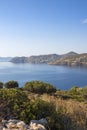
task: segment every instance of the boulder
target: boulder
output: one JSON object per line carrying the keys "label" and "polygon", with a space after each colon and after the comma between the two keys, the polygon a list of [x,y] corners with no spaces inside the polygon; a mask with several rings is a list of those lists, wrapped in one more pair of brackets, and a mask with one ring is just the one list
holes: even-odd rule
{"label": "boulder", "polygon": [[40,124],[34,123],[31,122],[30,125],[29,130],[47,130],[44,126]]}
{"label": "boulder", "polygon": [[48,130],[45,128],[49,128],[48,125],[47,120],[44,118],[43,118],[39,120],[31,120],[30,125],[29,129],[30,127],[30,130]]}
{"label": "boulder", "polygon": [[26,125],[25,122],[18,120],[7,120],[9,121],[5,120],[2,120],[2,122],[0,122],[0,130],[50,130],[48,128],[48,124],[46,120],[47,119],[42,118],[44,119],[38,120],[32,120],[30,121],[30,125]]}
{"label": "boulder", "polygon": [[22,121],[21,121],[16,124],[17,128],[21,129],[22,130],[26,130],[27,129],[27,125]]}
{"label": "boulder", "polygon": [[3,129],[1,130],[27,130],[27,126],[23,121],[15,120],[7,120],[9,121],[3,120],[2,123],[3,125]]}

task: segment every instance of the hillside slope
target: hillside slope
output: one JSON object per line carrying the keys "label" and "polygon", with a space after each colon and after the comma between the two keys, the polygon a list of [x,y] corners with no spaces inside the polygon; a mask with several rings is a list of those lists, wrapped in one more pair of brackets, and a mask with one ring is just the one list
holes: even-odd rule
{"label": "hillside slope", "polygon": [[44,64],[55,63],[57,61],[58,61],[62,58],[69,56],[73,56],[78,54],[74,52],[69,52],[69,53],[61,55],[55,54],[41,55],[36,56],[24,57],[15,57],[10,60],[11,62],[16,63],[28,63],[39,64],[43,64],[46,63]]}
{"label": "hillside slope", "polygon": [[86,53],[84,54],[79,54],[75,55],[71,56],[73,55],[69,56],[66,56],[60,59],[61,60],[56,60],[55,62],[51,62],[50,64],[55,65],[61,65],[74,66],[87,66],[87,54]]}
{"label": "hillside slope", "polygon": [[37,56],[23,57],[13,57],[15,58],[11,59],[11,62],[16,63],[27,63],[40,64],[46,63],[53,62],[59,59],[60,59],[61,56],[56,54],[50,54],[48,55],[41,55]]}

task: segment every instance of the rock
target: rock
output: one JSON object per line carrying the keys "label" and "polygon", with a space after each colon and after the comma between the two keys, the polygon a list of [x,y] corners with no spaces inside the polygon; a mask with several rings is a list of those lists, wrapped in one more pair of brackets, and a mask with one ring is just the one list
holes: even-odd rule
{"label": "rock", "polygon": [[17,128],[21,129],[22,130],[26,130],[27,128],[25,127],[27,127],[25,123],[22,121],[21,121],[17,123]]}
{"label": "rock", "polygon": [[3,128],[3,123],[1,121],[0,126],[0,130],[4,129]]}
{"label": "rock", "polygon": [[44,125],[48,125],[48,123],[46,119],[44,118],[43,118],[39,120],[40,123]]}
{"label": "rock", "polygon": [[31,123],[30,126],[29,130],[47,130],[43,125],[35,123]]}
{"label": "rock", "polygon": [[18,120],[7,120],[9,121],[5,120],[2,120],[2,122],[0,122],[0,130],[48,130],[47,127],[48,129],[48,124],[46,120],[47,119],[42,118],[44,119],[38,120],[32,120],[30,121],[30,125],[26,125],[25,122]]}
{"label": "rock", "polygon": [[2,120],[3,128],[3,130],[27,130],[27,126],[23,121],[15,120],[11,120],[5,121],[7,120]]}
{"label": "rock", "polygon": [[48,128],[48,124],[46,119],[43,118],[39,120],[31,120],[30,125],[30,130],[48,130],[45,128]]}

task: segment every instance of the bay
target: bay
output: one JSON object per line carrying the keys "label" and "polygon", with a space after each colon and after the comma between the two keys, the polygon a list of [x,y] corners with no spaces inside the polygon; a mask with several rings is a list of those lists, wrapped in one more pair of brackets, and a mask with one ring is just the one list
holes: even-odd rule
{"label": "bay", "polygon": [[46,82],[51,84],[55,86],[56,88],[64,90],[70,89],[72,86],[76,86],[83,87],[87,85],[87,68],[73,67],[62,66],[58,66],[43,64],[15,64],[8,62],[0,62],[0,81],[2,82],[6,82],[10,80],[14,80],[18,81],[18,82],[21,88],[25,83],[25,82],[34,80],[38,80]]}

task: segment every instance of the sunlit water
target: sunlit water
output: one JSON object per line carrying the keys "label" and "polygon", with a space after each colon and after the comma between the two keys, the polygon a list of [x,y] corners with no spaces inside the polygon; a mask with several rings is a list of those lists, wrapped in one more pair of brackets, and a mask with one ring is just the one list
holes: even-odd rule
{"label": "sunlit water", "polygon": [[54,66],[43,64],[36,65],[32,64],[15,64],[8,62],[0,62],[0,81],[5,82],[9,81],[10,80],[15,80],[19,82],[20,87],[24,85],[25,82],[35,80],[39,80],[47,82],[53,85],[57,88],[62,89],[67,89],[71,88],[71,87],[76,85],[77,86],[83,87],[87,85],[87,68],[78,68],[80,67],[75,68],[62,66]]}

